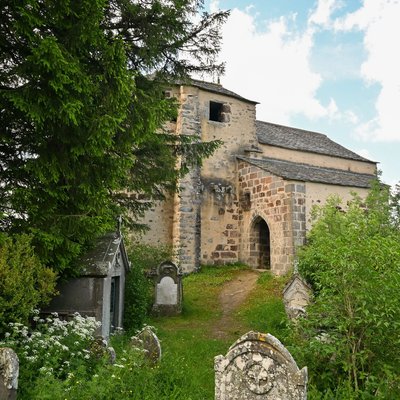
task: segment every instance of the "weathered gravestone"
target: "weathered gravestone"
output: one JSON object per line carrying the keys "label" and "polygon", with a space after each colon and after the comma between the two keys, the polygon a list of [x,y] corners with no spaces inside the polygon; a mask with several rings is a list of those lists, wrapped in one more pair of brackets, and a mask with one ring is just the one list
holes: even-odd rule
{"label": "weathered gravestone", "polygon": [[144,356],[147,361],[151,366],[155,366],[159,362],[161,358],[161,347],[159,339],[150,327],[146,326],[135,336],[131,337],[131,344],[136,347],[144,351]]}
{"label": "weathered gravestone", "polygon": [[307,396],[307,367],[300,370],[291,355],[278,339],[271,335],[254,332],[249,332],[232,345],[225,357],[221,355],[215,357],[215,400],[222,400],[305,400]]}
{"label": "weathered gravestone", "polygon": [[298,273],[295,273],[292,278],[285,287],[283,291],[283,297],[285,308],[287,314],[290,319],[295,319],[305,314],[307,305],[309,304],[311,299],[312,289]]}
{"label": "weathered gravestone", "polygon": [[8,348],[0,348],[0,400],[15,400],[17,397],[18,382],[19,368],[19,362],[18,358],[16,354],[12,349]]}
{"label": "weathered gravestone", "polygon": [[153,312],[158,315],[170,316],[179,314],[182,310],[182,274],[177,266],[171,262],[164,262],[159,265],[157,269],[153,274],[155,282],[155,299],[153,307]]}

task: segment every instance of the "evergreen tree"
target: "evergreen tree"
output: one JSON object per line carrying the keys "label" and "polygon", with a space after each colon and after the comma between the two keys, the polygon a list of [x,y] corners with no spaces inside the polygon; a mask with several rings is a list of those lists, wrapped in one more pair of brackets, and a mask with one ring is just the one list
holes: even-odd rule
{"label": "evergreen tree", "polygon": [[161,199],[166,191],[175,189],[177,179],[182,172],[175,170],[176,154],[191,155],[187,163],[196,163],[213,151],[217,143],[191,145],[191,139],[162,132],[162,125],[175,116],[177,104],[163,96],[164,85],[172,80],[186,78],[190,72],[219,72],[223,67],[213,63],[219,48],[219,26],[227,13],[204,14],[194,23],[201,3],[197,1],[97,0],[27,0],[13,1],[3,0],[0,12],[0,205],[1,230],[13,233],[25,232],[33,235],[35,247],[44,263],[59,271],[69,272],[71,264],[94,239],[106,231],[114,228],[116,216],[122,214],[130,224],[149,205],[125,194],[127,190],[143,194],[149,198]]}

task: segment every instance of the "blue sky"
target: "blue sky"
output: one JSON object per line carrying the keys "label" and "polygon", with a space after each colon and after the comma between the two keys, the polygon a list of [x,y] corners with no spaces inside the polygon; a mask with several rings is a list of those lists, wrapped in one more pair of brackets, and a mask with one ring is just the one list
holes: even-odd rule
{"label": "blue sky", "polygon": [[230,9],[232,13],[223,28],[223,42],[220,59],[226,62],[226,73],[220,80],[224,86],[252,100],[258,101],[257,114],[258,119],[324,133],[334,140],[368,159],[379,162],[383,181],[392,185],[400,181],[400,56],[397,41],[400,36],[400,0],[208,0],[205,4],[207,10]]}

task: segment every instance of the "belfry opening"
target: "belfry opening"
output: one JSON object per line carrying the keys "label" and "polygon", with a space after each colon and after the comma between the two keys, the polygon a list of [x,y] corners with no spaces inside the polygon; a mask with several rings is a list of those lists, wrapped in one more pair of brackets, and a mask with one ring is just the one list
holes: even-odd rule
{"label": "belfry opening", "polygon": [[253,222],[251,231],[250,236],[250,254],[252,259],[256,265],[253,265],[259,269],[271,269],[271,257],[270,230],[266,221],[262,217],[257,217]]}

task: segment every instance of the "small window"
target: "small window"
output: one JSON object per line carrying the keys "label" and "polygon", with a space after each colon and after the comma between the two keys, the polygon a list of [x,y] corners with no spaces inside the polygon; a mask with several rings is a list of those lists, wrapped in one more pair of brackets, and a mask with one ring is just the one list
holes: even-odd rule
{"label": "small window", "polygon": [[210,121],[223,122],[222,113],[223,104],[221,103],[210,101],[209,118]]}
{"label": "small window", "polygon": [[171,92],[170,90],[167,90],[163,91],[163,94],[165,98],[169,98],[172,97]]}
{"label": "small window", "polygon": [[241,199],[241,204],[243,211],[249,211],[251,208],[251,197],[250,192],[244,192]]}

